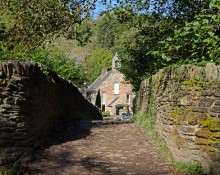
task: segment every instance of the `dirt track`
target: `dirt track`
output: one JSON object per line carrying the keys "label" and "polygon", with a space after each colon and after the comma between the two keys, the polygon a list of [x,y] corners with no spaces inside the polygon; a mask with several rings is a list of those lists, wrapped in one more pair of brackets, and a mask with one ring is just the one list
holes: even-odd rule
{"label": "dirt track", "polygon": [[35,161],[28,165],[28,169],[26,174],[59,175],[163,175],[171,175],[172,173],[169,168],[170,165],[165,161],[157,151],[152,141],[149,141],[147,137],[135,123],[128,123],[96,122],[85,122],[85,121],[69,127],[61,136],[59,142],[45,150],[41,158],[41,159]]}

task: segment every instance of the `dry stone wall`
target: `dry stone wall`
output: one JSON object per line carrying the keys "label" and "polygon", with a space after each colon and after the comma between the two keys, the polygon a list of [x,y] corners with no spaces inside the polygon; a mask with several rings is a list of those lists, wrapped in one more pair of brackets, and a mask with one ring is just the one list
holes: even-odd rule
{"label": "dry stone wall", "polygon": [[0,63],[0,165],[11,163],[19,160],[27,156],[36,148],[42,145],[47,138],[62,124],[68,123],[69,121],[79,119],[83,114],[93,119],[103,119],[97,108],[90,103],[81,95],[76,87],[67,81],[54,74],[47,75],[43,73],[37,64],[31,62],[17,61],[13,61],[11,62]]}
{"label": "dry stone wall", "polygon": [[220,66],[209,62],[205,67],[195,67],[184,66],[173,68],[167,68],[161,70],[150,78],[142,82],[139,95],[138,105],[141,111],[148,114],[155,123],[159,136],[164,139],[173,156],[176,160],[185,162],[190,161],[197,161],[201,163],[204,168],[208,171],[213,170],[216,174],[220,174]]}

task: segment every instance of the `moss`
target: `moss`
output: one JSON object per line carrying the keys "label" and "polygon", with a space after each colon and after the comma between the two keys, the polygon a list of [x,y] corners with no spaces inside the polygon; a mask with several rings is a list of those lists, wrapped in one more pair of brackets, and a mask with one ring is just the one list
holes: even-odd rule
{"label": "moss", "polygon": [[218,150],[216,148],[209,146],[202,146],[200,147],[203,152],[216,152]]}
{"label": "moss", "polygon": [[205,145],[212,146],[216,146],[216,145],[219,141],[216,139],[212,140],[214,139],[197,138],[195,140],[195,144],[198,145]]}
{"label": "moss", "polygon": [[199,145],[201,150],[204,152],[206,152],[212,160],[216,160],[217,156],[217,149],[215,148],[220,141],[220,132],[215,132],[211,130],[218,128],[214,119],[212,118],[204,118],[200,120],[200,124],[202,128],[196,132],[196,135],[197,137],[195,141],[195,144]]}
{"label": "moss", "polygon": [[180,123],[180,115],[184,112],[179,108],[178,107],[174,108],[174,109],[170,111],[169,117],[172,122],[176,125],[179,125]]}
{"label": "moss", "polygon": [[214,118],[208,117],[206,118],[201,119],[199,125],[200,123],[200,127],[205,128],[207,128],[211,131],[220,131],[220,127],[218,123],[216,122]]}
{"label": "moss", "polygon": [[202,91],[208,86],[212,85],[213,83],[211,80],[207,81],[203,81],[202,79],[196,80],[194,78],[187,80],[183,81],[183,86],[184,84],[187,89],[192,89],[192,88],[197,90]]}
{"label": "moss", "polygon": [[182,122],[187,121],[187,116],[190,112],[192,109],[191,107],[187,108],[188,109],[183,110],[178,107],[175,107],[174,109],[170,111],[169,118],[173,123],[173,124],[178,125],[180,125]]}
{"label": "moss", "polygon": [[212,132],[207,128],[203,128],[201,129],[196,132],[196,136],[206,138],[212,139],[219,138],[220,136],[220,132]]}
{"label": "moss", "polygon": [[202,151],[208,154],[208,155],[212,160],[216,161],[217,159],[217,149],[213,147],[209,146],[200,146],[201,151]]}
{"label": "moss", "polygon": [[188,127],[186,131],[188,133],[194,133],[195,129],[196,128],[190,127]]}
{"label": "moss", "polygon": [[102,111],[102,116],[105,117],[109,117],[110,116],[110,112],[108,111],[104,111],[103,113]]}
{"label": "moss", "polygon": [[188,124],[193,125],[193,126],[198,124],[198,115],[195,113],[190,113],[188,116]]}

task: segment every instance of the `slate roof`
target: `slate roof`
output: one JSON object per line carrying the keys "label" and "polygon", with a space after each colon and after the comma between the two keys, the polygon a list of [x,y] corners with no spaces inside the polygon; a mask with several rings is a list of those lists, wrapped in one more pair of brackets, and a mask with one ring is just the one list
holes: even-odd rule
{"label": "slate roof", "polygon": [[93,91],[97,89],[110,75],[112,71],[108,71],[103,77],[102,74],[92,83],[88,89],[88,91]]}

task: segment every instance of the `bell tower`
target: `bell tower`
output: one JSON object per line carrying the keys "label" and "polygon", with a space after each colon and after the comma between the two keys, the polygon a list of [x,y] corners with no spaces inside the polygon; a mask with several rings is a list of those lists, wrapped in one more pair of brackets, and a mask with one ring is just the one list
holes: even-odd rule
{"label": "bell tower", "polygon": [[121,65],[119,61],[119,57],[117,53],[116,51],[116,53],[112,60],[112,70],[116,70],[120,69]]}

